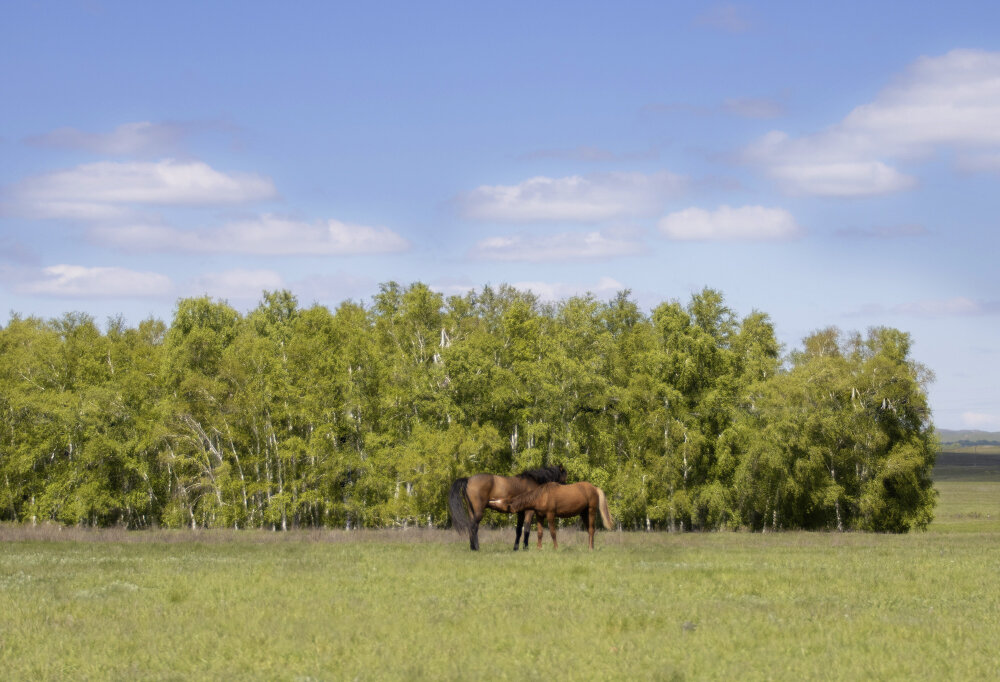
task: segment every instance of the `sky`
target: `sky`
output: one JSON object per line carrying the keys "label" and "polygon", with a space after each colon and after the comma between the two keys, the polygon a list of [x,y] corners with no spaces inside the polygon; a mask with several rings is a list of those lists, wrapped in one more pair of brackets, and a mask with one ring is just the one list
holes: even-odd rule
{"label": "sky", "polygon": [[787,352],[813,331],[835,325],[846,333],[890,325],[912,334],[912,356],[936,375],[928,390],[937,427],[1000,430],[1000,5],[990,2],[561,2],[451,3],[435,2],[86,2],[0,2],[0,325],[13,314],[51,318],[73,311],[135,323],[152,316],[170,322],[178,298],[208,294],[244,311],[256,306],[263,290],[288,289],[305,305],[371,301],[383,282],[422,282],[447,296],[506,283],[553,301],[588,293],[604,301],[625,288],[647,313],[664,300],[686,301],[705,286],[718,289],[735,313],[768,312]]}

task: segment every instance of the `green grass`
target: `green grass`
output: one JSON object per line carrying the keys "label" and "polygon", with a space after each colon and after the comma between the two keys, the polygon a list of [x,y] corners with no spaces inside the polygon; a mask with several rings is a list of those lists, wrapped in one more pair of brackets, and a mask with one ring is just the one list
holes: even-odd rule
{"label": "green grass", "polygon": [[898,536],[852,533],[712,533],[683,535],[599,532],[596,552],[586,550],[586,534],[562,528],[559,549],[511,553],[512,530],[483,532],[483,550],[475,555],[455,533],[434,531],[296,533],[230,532],[87,533],[76,530],[0,527],[0,666],[4,679],[677,679],[997,679],[1000,675],[995,633],[1000,632],[1000,473],[984,467],[957,467],[935,472],[940,495],[938,518],[927,532]]}

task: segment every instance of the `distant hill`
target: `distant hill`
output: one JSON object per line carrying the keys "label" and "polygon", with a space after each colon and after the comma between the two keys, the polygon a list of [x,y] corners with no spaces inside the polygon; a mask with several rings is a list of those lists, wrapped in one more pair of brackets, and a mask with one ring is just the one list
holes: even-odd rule
{"label": "distant hill", "polygon": [[1000,445],[1000,432],[993,432],[977,430],[958,430],[938,429],[936,433],[943,444],[959,443]]}
{"label": "distant hill", "polygon": [[942,443],[942,450],[949,452],[958,452],[986,454],[991,453],[1000,453],[1000,432],[992,432],[977,430],[956,430],[940,429],[935,432]]}

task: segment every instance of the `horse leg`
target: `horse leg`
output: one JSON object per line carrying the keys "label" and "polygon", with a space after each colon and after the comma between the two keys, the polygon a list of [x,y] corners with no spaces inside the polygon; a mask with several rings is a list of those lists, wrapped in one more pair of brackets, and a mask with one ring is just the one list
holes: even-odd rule
{"label": "horse leg", "polygon": [[589,542],[589,547],[592,551],[594,548],[594,538],[596,526],[596,509],[592,506],[588,508],[587,518]]}
{"label": "horse leg", "polygon": [[[524,526],[526,512],[522,511],[516,513],[516,531],[514,547],[513,546],[514,551],[518,551],[523,526]],[[529,519],[528,530],[530,533],[530,521]],[[524,536],[527,537],[527,532]]]}
{"label": "horse leg", "polygon": [[537,547],[539,550],[542,548],[543,532],[543,519],[541,514],[537,514]]}
{"label": "horse leg", "polygon": [[479,525],[485,510],[477,510],[473,509],[473,512],[470,529],[470,549],[474,551],[479,549],[478,531]]}
{"label": "horse leg", "polygon": [[525,519],[523,539],[523,546],[525,551],[527,551],[529,542],[529,538],[531,530],[531,527],[534,515],[534,511],[529,509],[525,513]]}
{"label": "horse leg", "polygon": [[556,534],[556,518],[554,513],[549,513],[547,518],[551,536],[553,541],[553,546],[556,550],[558,546]]}

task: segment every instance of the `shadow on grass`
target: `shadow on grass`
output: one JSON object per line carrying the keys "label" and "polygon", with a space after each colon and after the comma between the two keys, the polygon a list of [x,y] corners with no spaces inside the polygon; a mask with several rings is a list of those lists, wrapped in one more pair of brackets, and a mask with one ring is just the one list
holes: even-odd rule
{"label": "shadow on grass", "polygon": [[988,454],[943,452],[938,455],[935,467],[933,471],[933,478],[935,482],[955,481],[970,482],[1000,482],[1000,455]]}

